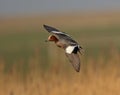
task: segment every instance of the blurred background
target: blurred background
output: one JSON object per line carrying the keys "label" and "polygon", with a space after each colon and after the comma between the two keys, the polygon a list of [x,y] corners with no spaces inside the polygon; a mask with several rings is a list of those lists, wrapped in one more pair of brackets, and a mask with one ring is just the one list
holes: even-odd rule
{"label": "blurred background", "polygon": [[[0,94],[3,95],[120,95],[120,90],[119,92],[120,84],[120,0],[1,0],[0,3]],[[73,68],[66,57],[63,50],[59,48],[53,43],[45,43],[45,41],[50,34],[43,28],[43,24],[49,25],[55,27],[60,30],[69,34],[85,49],[83,55],[80,55],[81,63],[81,70],[79,73],[75,72]]]}

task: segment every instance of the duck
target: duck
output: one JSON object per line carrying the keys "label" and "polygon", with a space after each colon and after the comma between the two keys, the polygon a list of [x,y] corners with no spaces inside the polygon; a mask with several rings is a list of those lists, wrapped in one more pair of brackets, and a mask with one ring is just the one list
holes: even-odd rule
{"label": "duck", "polygon": [[61,32],[61,31],[55,28],[44,24],[43,27],[44,27],[46,31],[48,31],[51,35],[48,36],[47,40],[44,41],[49,42],[53,42],[59,47],[63,49],[64,49],[65,53],[65,54],[67,57],[69,61],[72,65],[76,72],[79,72],[80,70],[80,62],[81,64],[79,54],[83,54],[81,53],[81,49],[84,49],[78,44],[79,43],[74,40],[73,39],[73,38],[66,33],[65,32]]}

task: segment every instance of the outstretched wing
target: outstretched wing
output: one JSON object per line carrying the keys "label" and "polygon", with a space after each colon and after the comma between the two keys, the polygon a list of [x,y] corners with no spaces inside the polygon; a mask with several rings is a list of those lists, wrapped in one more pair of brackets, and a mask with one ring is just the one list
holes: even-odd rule
{"label": "outstretched wing", "polygon": [[61,32],[57,29],[47,25],[43,25],[46,30],[50,33],[55,34],[62,34],[66,35],[66,33],[62,32]]}
{"label": "outstretched wing", "polygon": [[63,32],[61,32],[57,29],[47,25],[43,25],[46,30],[53,35],[58,39],[59,39],[61,43],[66,45],[67,47],[65,49],[66,55],[71,63],[72,63],[72,65],[77,72],[81,71],[80,70],[80,62],[79,55],[77,53],[79,48],[78,47],[78,43],[74,40],[67,34]]}
{"label": "outstretched wing", "polygon": [[61,32],[57,29],[47,25],[43,25],[46,30],[50,33],[52,34],[59,39],[61,39],[67,41],[67,43],[71,44],[72,45],[76,44],[78,43],[74,40],[67,34],[63,32]]}
{"label": "outstretched wing", "polygon": [[79,72],[80,70],[80,59],[78,54],[76,53],[72,53],[70,54],[66,53],[66,55],[68,58],[70,62],[76,71]]}

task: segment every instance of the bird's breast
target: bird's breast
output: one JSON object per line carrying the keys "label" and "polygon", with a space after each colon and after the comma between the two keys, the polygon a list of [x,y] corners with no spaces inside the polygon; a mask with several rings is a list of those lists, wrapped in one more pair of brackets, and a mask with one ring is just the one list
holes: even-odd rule
{"label": "bird's breast", "polygon": [[57,46],[64,49],[66,47],[65,44],[64,44],[59,41],[57,41],[56,44]]}

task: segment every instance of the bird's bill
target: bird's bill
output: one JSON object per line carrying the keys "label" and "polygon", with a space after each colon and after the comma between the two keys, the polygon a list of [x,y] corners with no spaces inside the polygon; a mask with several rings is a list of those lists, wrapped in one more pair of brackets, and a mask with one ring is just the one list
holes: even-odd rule
{"label": "bird's bill", "polygon": [[44,41],[46,42],[52,41],[52,35],[51,35],[48,37],[49,38]]}

